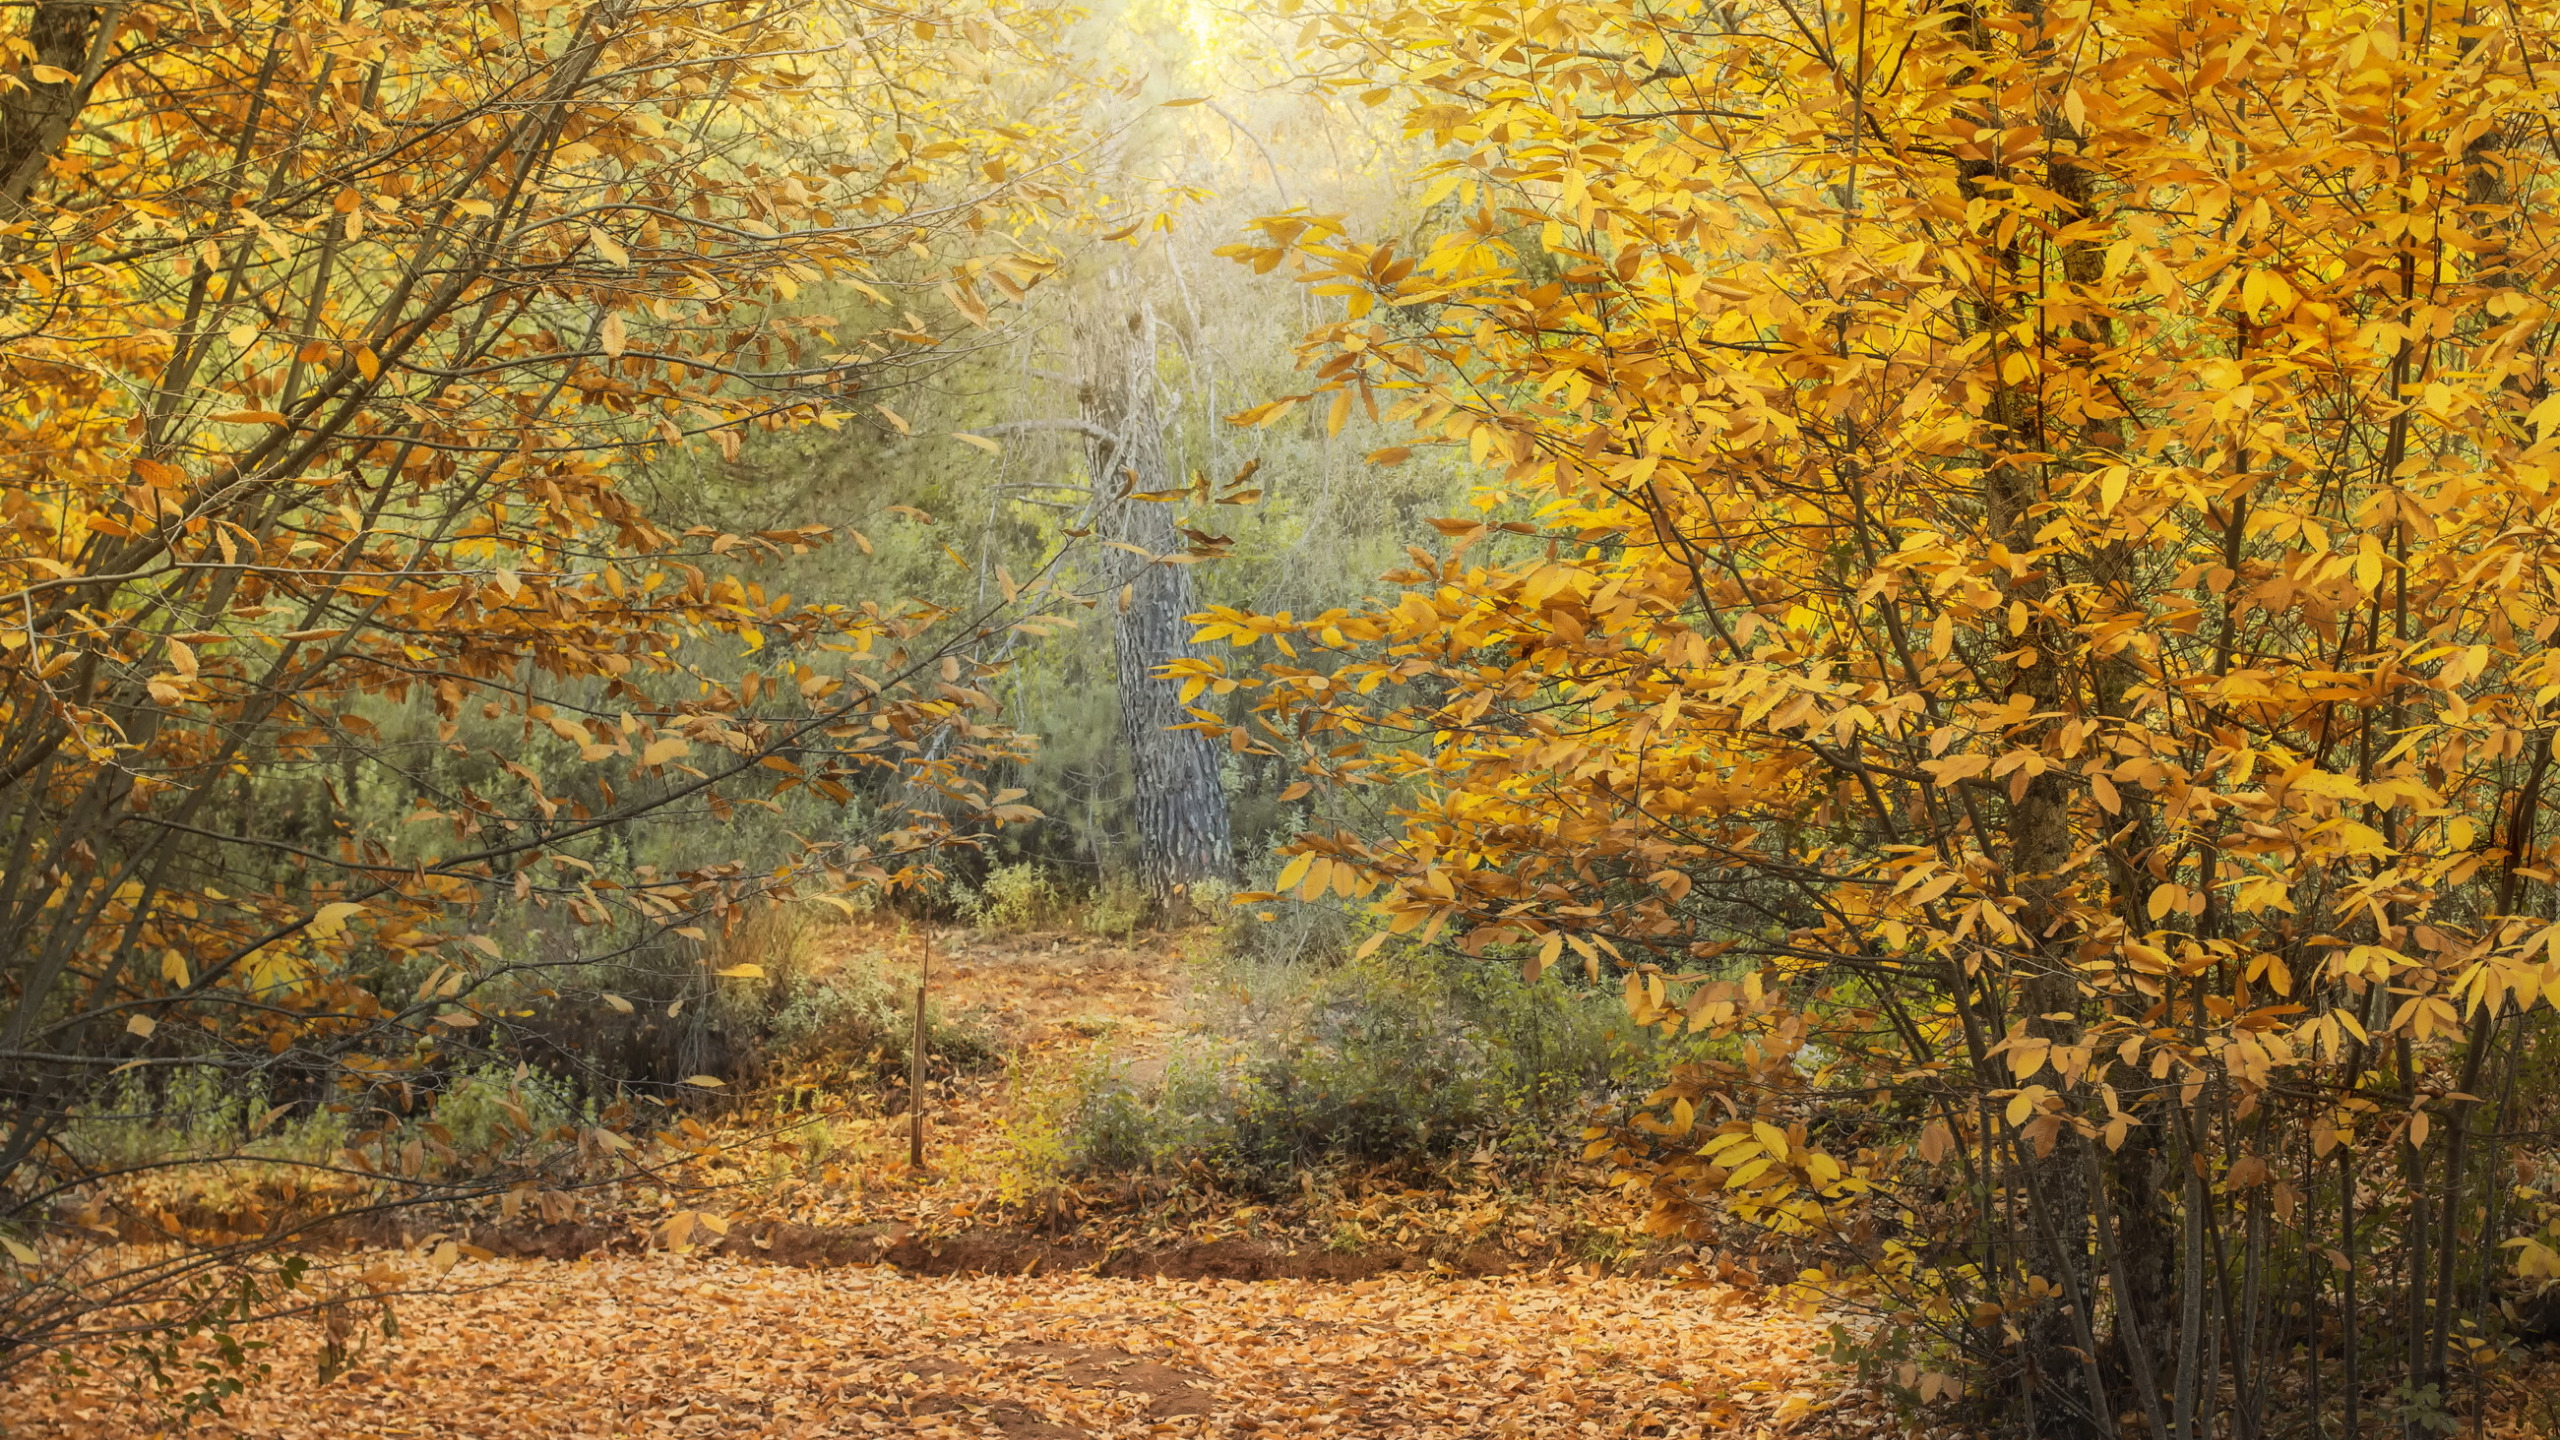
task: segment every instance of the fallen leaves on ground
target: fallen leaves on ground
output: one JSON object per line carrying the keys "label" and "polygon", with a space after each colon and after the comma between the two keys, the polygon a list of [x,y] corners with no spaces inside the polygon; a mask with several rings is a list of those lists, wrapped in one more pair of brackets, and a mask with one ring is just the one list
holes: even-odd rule
{"label": "fallen leaves on ground", "polygon": [[[800,1437],[891,1435],[1067,1440],[1165,1436],[1482,1437],[1768,1434],[1811,1428],[1838,1390],[1813,1357],[1819,1325],[1730,1292],[1683,1290],[1649,1281],[1573,1277],[1468,1281],[1397,1277],[1355,1284],[1122,1281],[1085,1277],[910,1277],[882,1266],[817,1272],[655,1256],[628,1260],[464,1264],[454,1292],[402,1302],[398,1340],[376,1340],[348,1375],[317,1385],[312,1326],[278,1335],[274,1378],[199,1431],[210,1436],[399,1440],[650,1435]],[[3,1401],[17,1435],[105,1440],[148,1432],[149,1416],[100,1381],[36,1377]]]}

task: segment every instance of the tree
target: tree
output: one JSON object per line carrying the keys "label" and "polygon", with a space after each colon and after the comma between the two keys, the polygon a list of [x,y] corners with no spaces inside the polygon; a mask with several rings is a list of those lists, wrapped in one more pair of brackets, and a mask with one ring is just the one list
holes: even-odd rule
{"label": "tree", "polygon": [[1177,529],[1170,504],[1187,489],[1166,463],[1157,398],[1157,323],[1152,309],[1115,284],[1105,292],[1110,300],[1079,337],[1079,392],[1096,535],[1105,548],[1103,571],[1114,612],[1114,654],[1121,730],[1133,774],[1141,883],[1158,904],[1168,903],[1191,882],[1232,875],[1233,857],[1220,754],[1188,711],[1164,667],[1193,657],[1188,617],[1198,609],[1187,566],[1198,557]]}
{"label": "tree", "polygon": [[[559,1135],[527,1163],[426,1173],[390,1136],[411,1099],[505,1049],[512,1000],[561,1000],[545,976],[651,944],[702,944],[765,901],[925,876],[940,852],[1027,811],[977,778],[1019,751],[953,653],[1000,617],[934,605],[799,606],[731,570],[857,534],[811,523],[743,535],[662,530],[620,482],[626,464],[662,446],[736,446],[743,428],[843,421],[838,405],[874,372],[937,344],[912,304],[975,318],[1039,281],[1047,262],[1016,238],[1065,197],[1038,174],[1071,131],[990,79],[1041,62],[1046,13],[967,3],[887,14],[728,3],[96,6],[37,5],[0,99],[0,363],[7,375],[6,639],[0,645],[0,1222],[14,1260],[0,1313],[0,1366],[75,1334],[104,1306],[180,1293],[227,1303],[234,1267],[355,1206],[499,1191],[545,1203],[630,1148],[604,1130]],[[116,1077],[185,1073],[353,1115],[349,1144],[271,1210],[149,1253],[96,1250],[67,1212],[112,1231],[116,1194],[72,1122]],[[715,817],[805,794],[870,809],[776,866],[635,867],[622,843],[638,821]],[[584,944],[509,954],[488,922],[507,904],[555,908]],[[824,282],[853,288],[879,309],[877,327],[848,325],[800,301]],[[842,103],[809,95],[819,51],[871,76]],[[876,804],[914,786],[938,801],[903,813]],[[467,784],[436,769],[452,753],[478,769]]]}
{"label": "tree", "polygon": [[1429,182],[1457,219],[1412,254],[1305,214],[1270,218],[1237,258],[1298,273],[1346,309],[1308,339],[1315,388],[1239,417],[1268,423],[1297,403],[1377,404],[1488,468],[1476,505],[1372,603],[1306,618],[1213,611],[1203,637],[1288,650],[1250,673],[1207,659],[1178,668],[1204,683],[1244,686],[1328,793],[1394,785],[1400,824],[1303,836],[1281,888],[1376,897],[1395,934],[1622,975],[1633,1014],[1701,1047],[1630,1120],[1589,1136],[1673,1234],[1739,1218],[1819,1254],[1810,1289],[1889,1317],[1865,1353],[1919,1401],[1966,1395],[1978,1425],[2018,1434],[2269,1434],[2281,1412],[2350,1434],[2451,1428],[2500,1324],[2500,1272],[2560,1270],[2504,1179],[2551,1104],[2532,1084],[2560,997],[2546,785],[2559,680],[2549,526],[2560,403],[2549,394],[2552,7],[2081,3],[1506,7],[1429,0],[1311,22],[1336,67],[1406,101],[1409,126],[1450,149]]}

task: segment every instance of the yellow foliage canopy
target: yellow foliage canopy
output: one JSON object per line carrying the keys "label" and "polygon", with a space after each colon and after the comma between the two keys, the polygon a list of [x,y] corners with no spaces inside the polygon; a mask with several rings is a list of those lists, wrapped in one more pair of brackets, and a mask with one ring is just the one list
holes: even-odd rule
{"label": "yellow foliage canopy", "polygon": [[[1047,64],[1053,12],[972,0],[877,16],[810,5],[606,3],[112,5],[42,0],[0,66],[0,864],[1,1179],[74,1158],[42,1146],[109,1066],[177,1062],[244,1069],[293,1050],[298,1074],[393,1085],[488,1035],[486,984],[529,958],[465,933],[484,905],[533,901],[618,944],[705,938],[761,899],[911,879],[970,828],[1028,815],[977,777],[1020,747],[958,664],[948,614],[930,604],[851,610],[771,594],[736,569],[851,534],[819,523],[739,535],[661,526],[626,482],[631,463],[691,443],[734,456],[748,428],[843,423],[847,393],[930,352],[946,320],[980,324],[1052,268],[1025,240],[1066,198],[1037,175],[1067,141],[1076,87],[1062,75],[1055,114],[982,84],[1001,67]],[[600,870],[601,837],[675,806],[728,814],[798,788],[841,803],[874,786],[894,797],[871,832],[812,844],[780,869]],[[499,787],[442,784],[418,756],[461,750]],[[441,957],[413,1000],[369,981],[418,957]],[[400,753],[386,753],[383,728],[410,704],[433,719]],[[467,750],[465,723],[521,718],[514,743]],[[386,821],[346,789],[364,779],[413,811]],[[325,800],[318,820],[262,799],[298,783]],[[888,284],[945,297],[931,321],[887,299]],[[749,667],[694,668],[713,636]]]}
{"label": "yellow foliage canopy", "polygon": [[[2336,1148],[2398,1164],[2418,1234],[2461,1254],[2483,1173],[2468,1144],[2515,1027],[2560,1002],[2552,845],[2541,817],[2555,719],[2560,403],[2546,376],[2555,294],[2552,6],[1777,3],[1508,7],[1433,0],[1315,21],[1319,41],[1405,98],[1409,127],[1446,148],[1430,174],[1440,231],[1410,251],[1303,213],[1267,219],[1236,259],[1293,273],[1343,309],[1306,342],[1315,387],[1239,420],[1358,397],[1485,468],[1475,503],[1372,604],[1307,618],[1213,611],[1202,635],[1282,652],[1250,674],[1203,660],[1199,676],[1259,691],[1259,745],[1302,734],[1313,784],[1397,787],[1400,824],[1311,834],[1297,847],[1402,932],[1520,954],[1532,973],[1574,950],[1624,973],[1640,1021],[1723,1037],[1631,1126],[1592,1137],[1660,1198],[1664,1228],[1703,1226],[1702,1194],[1777,1228],[1829,1238],[1933,1317],[1988,1295],[2066,1344],[2050,1384],[2097,1385],[2090,1247],[2154,1245],[2164,1206],[2336,1230]],[[2048,1208],[2012,1239],[1961,1239],[2017,1184]],[[2449,1312],[2411,1320],[2410,1385],[2441,1377]],[[1932,1169],[1982,1187],[1950,1218],[1913,1209]],[[2197,1182],[2162,1201],[2154,1160]],[[1710,1095],[1737,1114],[1700,1146]],[[1828,1114],[1841,1150],[1801,1132]]]}

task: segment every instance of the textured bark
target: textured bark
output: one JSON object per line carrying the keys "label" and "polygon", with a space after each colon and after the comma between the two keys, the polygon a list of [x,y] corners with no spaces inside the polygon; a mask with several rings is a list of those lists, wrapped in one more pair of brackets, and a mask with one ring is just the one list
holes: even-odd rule
{"label": "textured bark", "polygon": [[[1233,857],[1219,751],[1201,731],[1175,729],[1193,719],[1179,702],[1179,686],[1158,673],[1167,662],[1192,656],[1190,614],[1199,609],[1187,566],[1165,565],[1107,544],[1103,553],[1115,619],[1115,660],[1121,726],[1134,774],[1141,884],[1161,904],[1193,881],[1232,875]],[[1179,488],[1163,454],[1156,384],[1154,324],[1143,306],[1131,305],[1095,318],[1080,338],[1081,408],[1093,428],[1085,440],[1098,538],[1160,557],[1183,548],[1170,504],[1133,499],[1131,495]]]}
{"label": "textured bark", "polygon": [[[2065,1125],[2038,1136],[2031,1129],[2017,1135],[2015,1151],[2032,1216],[2021,1239],[2026,1270],[2060,1289],[2066,1303],[2042,1306],[2021,1318],[2020,1360],[2027,1367],[2025,1423],[2038,1438],[2113,1435],[2116,1409],[2095,1353],[2094,1312],[2099,1280],[2093,1254],[2087,1142]],[[2025,1030],[2059,1048],[2080,1042],[2082,1000],[2075,962],[2080,933],[2066,919],[2062,873],[2071,859],[2068,786],[2061,772],[2048,770],[2009,790],[1999,841],[2007,888],[2024,903],[2013,916],[2021,930],[2013,958]],[[2048,559],[2003,586],[2025,621],[2008,666],[2008,690],[2036,716],[2068,716],[2093,708],[2085,692],[2088,658],[2071,627],[2050,606],[2058,559]],[[2045,462],[2007,460],[1988,455],[1982,492],[1986,536],[2019,555],[2036,553],[2040,508],[2050,501]],[[2070,442],[2047,431],[2045,411],[2032,386],[1996,379],[1984,414],[1999,452],[2043,454]],[[2066,162],[2050,161],[2042,179],[2063,206],[2085,215],[2093,208],[2088,174]],[[1987,159],[1958,162],[1958,189],[1972,197],[2013,181],[2005,167]],[[2016,320],[1996,287],[1975,303],[1980,329],[2003,336]],[[1989,17],[1979,8],[1966,12],[1976,45],[1994,50]],[[2041,0],[2008,0],[2011,15],[2041,18]],[[2041,117],[2050,141],[2063,142],[2059,116]],[[2022,283],[2013,250],[2003,256],[2008,283]],[[2060,723],[2046,718],[2021,733],[2018,743],[2036,745],[2031,733]],[[2009,341],[1999,338],[1992,347],[1992,373],[2001,375],[2000,352]],[[2070,257],[2085,266],[2099,260],[2093,252]],[[1982,123],[2017,119],[1984,113]]]}
{"label": "textured bark", "polygon": [[35,79],[31,67],[20,67],[16,76],[25,86],[0,95],[0,215],[14,214],[35,190],[48,164],[66,140],[84,100],[92,49],[99,29],[100,8],[91,5],[39,0],[31,15],[26,38],[35,55],[34,64],[68,72],[73,80],[48,82]]}

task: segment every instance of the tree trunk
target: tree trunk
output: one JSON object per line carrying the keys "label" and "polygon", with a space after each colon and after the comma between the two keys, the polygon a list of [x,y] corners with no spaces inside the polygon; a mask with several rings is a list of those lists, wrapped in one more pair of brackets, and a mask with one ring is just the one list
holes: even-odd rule
{"label": "tree trunk", "polygon": [[46,167],[67,138],[85,98],[93,45],[104,39],[98,35],[100,12],[96,6],[37,0],[24,39],[32,54],[32,64],[65,72],[74,78],[55,82],[37,79],[29,65],[12,70],[21,85],[0,96],[0,216],[14,217],[38,185]]}
{"label": "tree trunk", "polygon": [[[2019,1241],[2026,1271],[2060,1290],[2061,1303],[2042,1305],[2019,1319],[2027,1425],[2038,1439],[2114,1435],[2116,1409],[2096,1354],[2097,1277],[2090,1248],[2092,1203],[2083,1139],[2057,1116],[2045,1116],[2012,1138],[2032,1221]],[[2068,784],[2058,771],[2045,771],[2010,789],[1999,841],[2005,885],[2023,903],[2014,916],[2020,931],[2008,960],[2025,1032],[2060,1050],[2082,1041],[2082,1003],[2064,873],[2072,859]],[[1993,439],[1983,478],[1984,534],[2019,555],[2036,553],[2040,509],[2052,501],[2046,465],[2034,459],[2059,437],[2047,433],[2044,409],[2031,384],[2011,381],[1999,360],[2015,317],[2011,296],[2024,290],[2018,251],[2000,251],[2003,274],[1976,302],[1978,324],[1994,337],[1987,369],[1994,379],[1984,415]],[[2056,559],[2011,576],[2003,587],[2024,625],[2014,632],[2024,643],[2007,663],[2009,695],[2035,717],[2030,734],[2090,708],[2078,638],[2052,605]],[[2092,208],[2088,176],[2073,165],[2053,164],[2044,177],[2062,206],[2081,216]],[[1958,189],[1978,198],[2014,178],[1992,159],[1966,159],[1958,163]],[[1974,43],[1987,54],[1996,49],[1985,15],[1966,11]],[[2041,0],[2011,0],[2011,12],[2041,15]],[[2073,256],[2085,267],[2096,255]]]}
{"label": "tree trunk", "polygon": [[1143,303],[1130,303],[1090,322],[1080,340],[1082,412],[1097,433],[1088,432],[1085,450],[1094,488],[1094,513],[1115,620],[1115,660],[1121,724],[1134,778],[1141,884],[1160,906],[1193,881],[1231,876],[1233,857],[1219,751],[1203,732],[1174,728],[1191,722],[1175,682],[1162,677],[1163,665],[1193,655],[1189,617],[1198,607],[1187,566],[1150,561],[1183,548],[1170,505],[1131,497],[1180,488],[1164,459],[1157,402],[1154,323]]}

